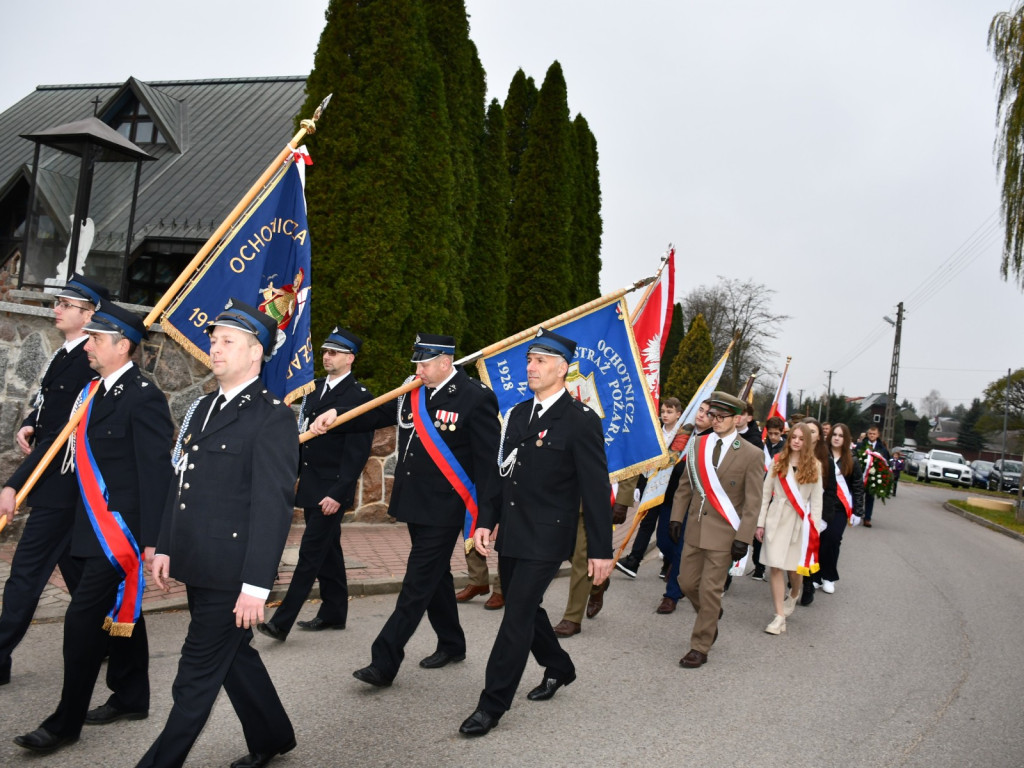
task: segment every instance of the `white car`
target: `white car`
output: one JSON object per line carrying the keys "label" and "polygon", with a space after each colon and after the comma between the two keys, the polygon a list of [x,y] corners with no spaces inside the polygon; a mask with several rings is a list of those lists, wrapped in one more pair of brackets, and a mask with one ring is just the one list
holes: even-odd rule
{"label": "white car", "polygon": [[955,486],[959,485],[968,488],[972,487],[973,473],[963,456],[956,452],[941,450],[933,450],[928,452],[920,462],[918,469],[917,477],[928,483],[934,480],[942,482],[947,482]]}

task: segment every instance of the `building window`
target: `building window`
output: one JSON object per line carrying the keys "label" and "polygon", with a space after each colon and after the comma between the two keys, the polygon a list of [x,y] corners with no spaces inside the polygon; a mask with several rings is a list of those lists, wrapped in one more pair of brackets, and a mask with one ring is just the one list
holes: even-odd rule
{"label": "building window", "polygon": [[142,250],[129,267],[128,272],[126,293],[124,300],[131,303],[152,306],[158,301],[199,250],[203,242],[170,240],[147,239]]}
{"label": "building window", "polygon": [[134,100],[118,115],[113,124],[114,129],[127,139],[137,144],[166,144],[166,139],[161,133],[144,106],[141,102]]}

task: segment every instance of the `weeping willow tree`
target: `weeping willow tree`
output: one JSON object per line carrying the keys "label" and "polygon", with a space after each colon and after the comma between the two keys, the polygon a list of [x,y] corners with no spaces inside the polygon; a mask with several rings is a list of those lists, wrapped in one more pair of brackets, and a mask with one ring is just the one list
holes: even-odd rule
{"label": "weeping willow tree", "polygon": [[1018,0],[1009,11],[998,13],[991,22],[988,37],[988,45],[997,62],[997,119],[998,131],[995,143],[995,153],[997,165],[1003,177],[1001,207],[1005,230],[1001,271],[1003,279],[1013,278],[1024,290],[1024,2]]}

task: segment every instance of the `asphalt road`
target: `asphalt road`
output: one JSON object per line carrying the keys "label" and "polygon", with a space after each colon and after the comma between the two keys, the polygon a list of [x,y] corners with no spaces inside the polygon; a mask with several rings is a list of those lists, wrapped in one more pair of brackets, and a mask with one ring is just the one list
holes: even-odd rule
{"label": "asphalt road", "polygon": [[[273,764],[283,766],[815,766],[928,766],[1024,766],[1021,712],[1024,701],[1024,545],[942,510],[949,489],[907,485],[887,505],[876,505],[874,528],[846,531],[837,590],[791,616],[788,633],[777,638],[762,631],[772,615],[767,584],[740,577],[726,597],[720,638],[704,668],[686,671],[676,662],[687,651],[693,613],[684,603],[669,617],[653,614],[662,592],[656,556],[642,567],[637,581],[615,574],[602,613],[566,644],[577,666],[578,680],[547,702],[527,702],[525,693],[542,675],[531,660],[513,708],[487,737],[470,740],[457,735],[458,724],[473,711],[500,614],[483,611],[481,599],[460,608],[470,647],[466,661],[440,670],[421,670],[415,662],[434,650],[433,634],[425,622],[408,646],[406,663],[392,688],[377,690],[352,679],[351,671],[369,662],[369,646],[394,604],[393,594],[354,600],[347,630],[314,634],[295,631],[284,645],[256,639],[298,732],[299,747]],[[185,613],[149,617],[154,702],[149,720],[87,728],[77,745],[40,759],[11,744],[13,736],[35,728],[57,703],[61,680],[60,623],[36,624],[16,653],[14,683],[0,689],[0,764],[7,766],[132,766],[159,732],[170,706],[169,690],[187,621]],[[246,751],[230,704],[222,695],[188,765],[225,766]],[[557,622],[569,583],[563,578],[553,584],[545,604]]]}

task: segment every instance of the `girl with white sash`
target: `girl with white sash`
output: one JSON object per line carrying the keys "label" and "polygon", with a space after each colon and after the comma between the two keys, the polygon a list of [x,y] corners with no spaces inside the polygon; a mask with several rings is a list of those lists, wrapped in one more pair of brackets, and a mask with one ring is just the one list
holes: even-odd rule
{"label": "girl with white sash", "polygon": [[847,526],[860,524],[864,511],[864,489],[861,468],[851,449],[852,433],[847,425],[838,423],[833,426],[829,440],[830,458],[825,475],[822,516],[828,527],[821,537],[819,556],[820,569],[813,577],[827,595],[835,592],[835,583],[839,578],[837,566],[842,537]]}
{"label": "girl with white sash", "polygon": [[[786,631],[786,618],[791,615],[801,594],[803,577],[797,570],[816,570],[816,540],[822,529],[821,519],[823,487],[821,463],[814,457],[812,437],[808,425],[798,423],[792,429],[782,450],[777,456],[765,479],[762,502],[755,535],[762,543],[761,562],[768,567],[775,616],[764,631],[777,635]],[[789,572],[790,592],[786,595],[785,572]]]}

